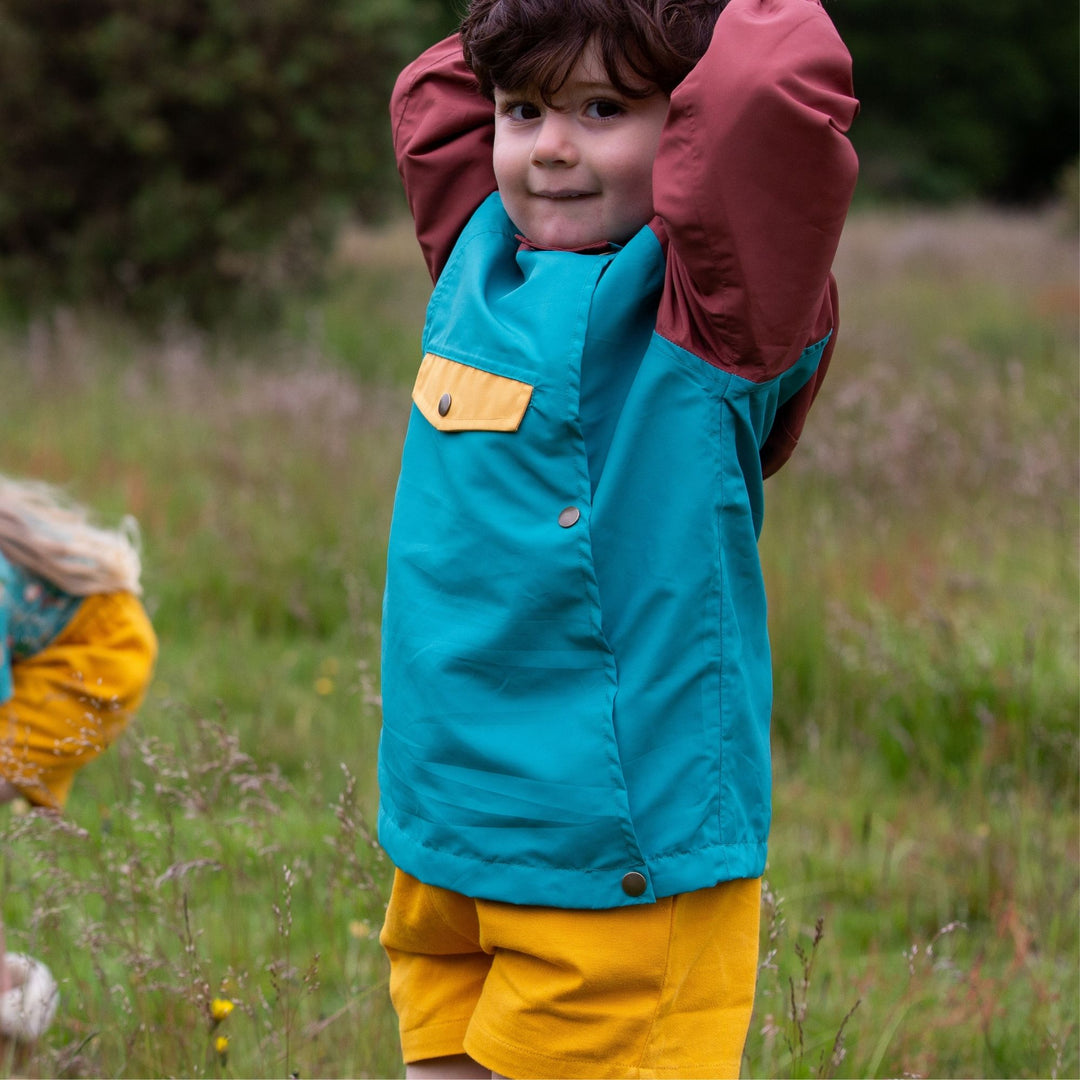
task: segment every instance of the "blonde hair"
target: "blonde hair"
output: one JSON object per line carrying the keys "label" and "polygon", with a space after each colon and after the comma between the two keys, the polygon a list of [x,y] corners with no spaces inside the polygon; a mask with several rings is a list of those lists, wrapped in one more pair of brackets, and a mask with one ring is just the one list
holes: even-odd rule
{"label": "blonde hair", "polygon": [[16,480],[0,475],[0,551],[8,560],[45,579],[70,595],[83,596],[116,591],[126,591],[139,595],[141,570],[138,527],[134,518],[126,516],[117,529],[106,529],[90,522],[88,512],[53,486],[35,481]]}

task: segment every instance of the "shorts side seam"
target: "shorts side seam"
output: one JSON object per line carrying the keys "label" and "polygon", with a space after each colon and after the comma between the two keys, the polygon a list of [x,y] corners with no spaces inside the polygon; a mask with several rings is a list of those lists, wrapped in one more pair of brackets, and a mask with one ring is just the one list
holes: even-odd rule
{"label": "shorts side seam", "polygon": [[657,1023],[671,967],[672,952],[675,929],[676,906],[678,902],[678,896],[671,899],[669,906],[667,947],[666,948],[664,970],[658,984],[655,1007],[638,1055],[637,1068],[641,1069]]}

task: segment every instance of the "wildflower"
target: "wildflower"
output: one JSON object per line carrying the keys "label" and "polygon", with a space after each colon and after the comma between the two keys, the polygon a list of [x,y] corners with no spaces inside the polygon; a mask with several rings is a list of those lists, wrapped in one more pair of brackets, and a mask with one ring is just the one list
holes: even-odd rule
{"label": "wildflower", "polygon": [[334,687],[334,683],[333,679],[327,676],[320,676],[315,681],[315,690],[318,695],[322,696],[326,696],[333,692]]}
{"label": "wildflower", "polygon": [[371,936],[372,931],[369,923],[360,919],[355,919],[350,921],[348,929],[351,936],[357,940],[363,940]]}
{"label": "wildflower", "polygon": [[228,1036],[220,1035],[215,1038],[214,1045],[214,1049],[219,1056],[223,1065],[226,1064],[229,1044]]}
{"label": "wildflower", "polygon": [[226,1019],[234,1009],[235,1005],[231,1000],[223,998],[215,998],[210,1005],[210,1011],[212,1019],[216,1022],[220,1022]]}

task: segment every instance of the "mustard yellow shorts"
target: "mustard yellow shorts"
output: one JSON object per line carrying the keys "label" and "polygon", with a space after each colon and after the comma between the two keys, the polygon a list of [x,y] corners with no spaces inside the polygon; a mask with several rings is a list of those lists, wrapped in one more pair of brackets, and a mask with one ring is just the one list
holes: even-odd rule
{"label": "mustard yellow shorts", "polygon": [[43,650],[12,665],[14,696],[0,706],[0,775],[33,803],[59,810],[65,805],[75,773],[99,755],[117,738],[142,700],[149,685],[157,652],[157,639],[140,601],[131,593],[121,592],[86,597],[64,630]]}
{"label": "mustard yellow shorts", "polygon": [[467,1053],[484,1067],[513,1078],[737,1077],[751,1015],[757,972],[761,879],[738,880],[645,905],[603,910],[566,910],[477,900],[422,883],[398,870],[381,939],[391,963],[390,994],[399,1018],[404,1061]]}

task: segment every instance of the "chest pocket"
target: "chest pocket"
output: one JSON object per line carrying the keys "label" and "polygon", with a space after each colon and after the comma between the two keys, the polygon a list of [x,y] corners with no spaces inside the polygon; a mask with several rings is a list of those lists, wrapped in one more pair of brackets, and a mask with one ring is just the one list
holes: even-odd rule
{"label": "chest pocket", "polygon": [[422,414],[432,426],[441,431],[516,431],[520,425],[531,398],[533,387],[529,384],[451,360],[433,353],[427,353],[423,359],[413,388],[412,399]]}

